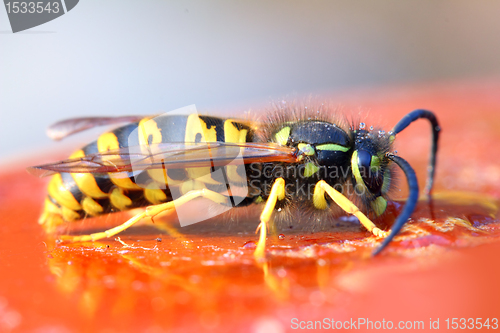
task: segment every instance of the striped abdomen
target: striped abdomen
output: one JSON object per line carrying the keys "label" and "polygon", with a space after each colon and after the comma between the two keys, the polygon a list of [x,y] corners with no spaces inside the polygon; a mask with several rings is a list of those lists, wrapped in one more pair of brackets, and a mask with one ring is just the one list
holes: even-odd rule
{"label": "striped abdomen", "polygon": [[[39,222],[50,229],[66,221],[73,221],[89,216],[96,216],[116,211],[123,211],[138,207],[152,205],[172,200],[172,194],[177,197],[194,189],[208,188],[220,186],[219,181],[210,178],[210,167],[201,167],[186,169],[167,169],[167,181],[162,170],[146,170],[141,176],[141,185],[138,185],[134,177],[113,177],[113,174],[99,175],[88,173],[57,173],[50,181],[44,210]],[[174,142],[252,142],[253,132],[248,126],[235,120],[192,114],[188,116],[184,115],[165,115],[152,118],[145,118],[138,122],[129,124],[102,135],[95,141],[72,154],[69,158],[77,158],[89,155],[132,146]]]}

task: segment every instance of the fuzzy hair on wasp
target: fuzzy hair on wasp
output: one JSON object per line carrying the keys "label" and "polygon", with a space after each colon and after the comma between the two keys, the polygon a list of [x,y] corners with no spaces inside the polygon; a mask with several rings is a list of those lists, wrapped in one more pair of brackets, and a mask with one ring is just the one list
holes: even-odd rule
{"label": "fuzzy hair on wasp", "polygon": [[[72,236],[68,235],[60,236],[61,240],[73,242],[93,241],[114,236],[144,218],[152,218],[165,211],[176,210],[198,197],[229,208],[258,204],[263,206],[258,227],[260,234],[254,255],[256,259],[264,259],[268,226],[296,209],[320,216],[328,216],[348,213],[357,217],[362,225],[375,236],[385,238],[373,254],[379,254],[400,231],[414,211],[419,195],[418,182],[414,171],[408,162],[393,153],[392,146],[397,135],[417,119],[426,119],[431,123],[432,141],[427,183],[425,193],[430,196],[433,185],[440,128],[433,112],[421,109],[414,110],[402,118],[391,131],[367,129],[365,123],[351,124],[322,105],[314,108],[287,105],[276,109],[262,122],[199,115],[195,113],[183,115],[166,114],[154,117],[133,116],[117,117],[74,118],[54,124],[48,132],[51,137],[59,139],[92,127],[126,122],[127,124],[99,136],[97,140],[77,151],[65,160],[28,168],[29,172],[38,176],[52,176],[43,212],[38,222],[51,234],[63,223],[99,215],[141,207],[145,209],[122,224],[108,230],[88,235]],[[388,194],[394,187],[392,180],[396,166],[404,172],[409,189],[409,196],[401,212],[394,222],[390,233],[379,229],[368,216],[380,216],[386,211]],[[223,177],[213,177],[217,169]],[[244,188],[239,193],[235,188]]]}

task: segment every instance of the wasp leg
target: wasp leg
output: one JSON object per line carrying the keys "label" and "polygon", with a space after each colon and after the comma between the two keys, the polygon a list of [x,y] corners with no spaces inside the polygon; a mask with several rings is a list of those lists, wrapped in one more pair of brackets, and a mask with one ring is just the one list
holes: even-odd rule
{"label": "wasp leg", "polygon": [[316,184],[314,192],[313,200],[315,207],[326,207],[326,201],[324,195],[325,191],[333,201],[346,212],[357,217],[362,225],[370,232],[374,235],[378,237],[386,237],[388,233],[376,227],[374,223],[369,219],[347,198],[341,193],[336,190],[325,182],[326,181],[321,180]]}
{"label": "wasp leg", "polygon": [[265,206],[260,216],[260,223],[257,229],[257,233],[260,230],[259,238],[256,249],[254,253],[254,257],[258,260],[262,260],[265,256],[265,249],[267,233],[267,226],[270,221],[273,212],[276,205],[277,200],[283,200],[285,197],[285,182],[283,178],[277,178],[273,184],[271,189],[270,194],[265,204]]}
{"label": "wasp leg", "polygon": [[163,212],[173,209],[178,205],[181,205],[199,197],[205,198],[220,204],[227,203],[228,199],[226,196],[207,189],[200,189],[191,191],[180,197],[172,201],[156,205],[146,207],[145,211],[136,215],[121,225],[105,231],[88,235],[76,236],[61,236],[61,240],[65,241],[76,242],[94,241],[111,237],[127,229],[145,217],[153,217]]}
{"label": "wasp leg", "polygon": [[139,221],[146,216],[145,212],[136,215],[124,223],[114,228],[107,230],[103,232],[95,233],[89,235],[73,236],[66,235],[60,236],[61,241],[78,242],[96,241],[105,238],[111,237],[117,234],[133,225]]}
{"label": "wasp leg", "polygon": [[152,217],[151,220],[154,224],[154,228],[164,233],[178,241],[183,244],[185,248],[191,248],[191,244],[188,240],[176,227],[171,225],[171,221],[176,219],[177,216],[174,208],[170,210],[165,212],[166,214],[161,217],[160,222]]}

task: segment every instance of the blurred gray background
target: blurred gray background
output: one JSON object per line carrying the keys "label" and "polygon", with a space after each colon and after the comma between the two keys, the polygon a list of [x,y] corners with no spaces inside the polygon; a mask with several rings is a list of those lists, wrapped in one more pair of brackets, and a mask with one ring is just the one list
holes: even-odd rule
{"label": "blurred gray background", "polygon": [[[12,34],[5,9],[0,9],[0,162],[11,161],[34,153],[53,152],[63,146],[45,137],[45,128],[53,122],[69,117],[100,115],[152,114],[194,104],[200,110],[241,110],[292,94],[317,94],[382,85],[497,76],[500,72],[500,1],[385,1],[254,1],[245,3],[232,1],[110,1],[82,0],[75,8],[58,19],[20,33]],[[65,142],[71,144],[71,140],[84,141],[80,135]]]}

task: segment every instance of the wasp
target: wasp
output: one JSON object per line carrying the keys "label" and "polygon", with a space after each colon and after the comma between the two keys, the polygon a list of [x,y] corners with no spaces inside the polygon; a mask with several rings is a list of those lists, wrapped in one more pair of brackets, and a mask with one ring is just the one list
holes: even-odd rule
{"label": "wasp", "polygon": [[[116,235],[144,218],[153,218],[158,214],[176,209],[198,198],[203,198],[225,207],[240,207],[254,204],[262,207],[258,229],[259,235],[254,257],[264,258],[268,227],[280,217],[291,218],[290,212],[299,211],[326,217],[346,213],[356,216],[364,227],[375,236],[386,238],[373,254],[379,254],[400,231],[414,211],[419,195],[419,189],[416,174],[410,164],[393,152],[393,143],[397,135],[417,119],[426,119],[431,123],[432,140],[426,192],[430,196],[433,184],[440,127],[434,112],[418,109],[406,115],[388,132],[367,127],[364,123],[350,123],[324,106],[314,107],[287,106],[276,107],[263,122],[190,114],[176,115],[113,117],[74,118],[60,122],[49,128],[49,136],[58,139],[92,127],[127,122],[125,125],[103,134],[65,160],[27,168],[30,172],[40,176],[52,175],[40,223],[50,232],[64,222],[141,207],[146,208],[122,224],[103,232],[80,236],[63,235],[60,240],[75,242],[98,240]],[[396,165],[405,173],[409,190],[409,197],[389,232],[379,229],[368,216],[379,217],[386,211],[388,194],[395,186],[392,181]]]}

